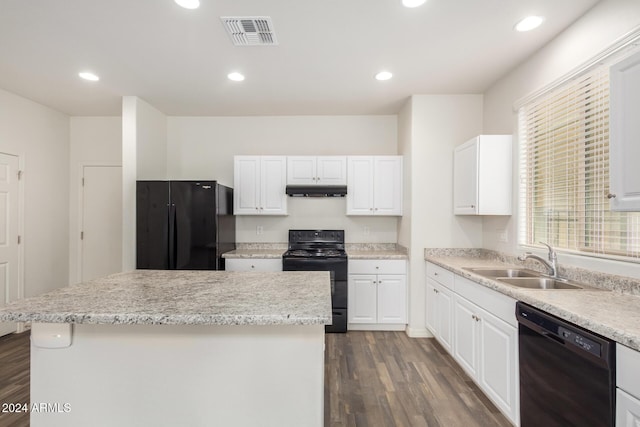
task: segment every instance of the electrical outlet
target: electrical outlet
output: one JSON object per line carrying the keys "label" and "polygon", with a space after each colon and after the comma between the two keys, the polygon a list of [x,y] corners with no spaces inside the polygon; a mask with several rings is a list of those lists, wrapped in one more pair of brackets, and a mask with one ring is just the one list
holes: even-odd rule
{"label": "electrical outlet", "polygon": [[258,235],[262,235],[263,233],[263,226],[257,226],[256,230],[256,234]]}
{"label": "electrical outlet", "polygon": [[504,230],[498,230],[499,232],[499,241],[503,243],[508,243],[508,230],[506,229],[502,229]]}
{"label": "electrical outlet", "polygon": [[365,235],[369,235],[370,233],[370,228],[366,226],[365,226],[363,230],[363,234]]}

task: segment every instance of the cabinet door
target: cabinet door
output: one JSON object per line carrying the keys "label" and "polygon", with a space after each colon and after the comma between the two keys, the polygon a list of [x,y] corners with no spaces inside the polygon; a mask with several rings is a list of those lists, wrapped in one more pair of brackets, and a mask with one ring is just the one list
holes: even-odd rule
{"label": "cabinet door", "polygon": [[225,271],[254,271],[269,272],[282,271],[282,259],[272,259],[260,258],[242,259],[230,258],[225,260]]}
{"label": "cabinet door", "polygon": [[618,388],[616,395],[616,419],[615,423],[616,427],[635,427],[640,425],[640,400],[639,400]]}
{"label": "cabinet door", "polygon": [[347,210],[347,215],[373,215],[373,158],[369,156],[349,156],[347,160],[348,169],[347,180],[348,189],[346,198]]}
{"label": "cabinet door", "polygon": [[458,147],[454,151],[454,214],[476,214],[478,207],[478,138],[475,138]]}
{"label": "cabinet door", "polygon": [[395,324],[402,324],[406,323],[406,307],[407,303],[406,296],[406,276],[402,275],[377,275],[377,283],[378,291],[377,296],[377,313],[378,323]]}
{"label": "cabinet door", "polygon": [[234,215],[254,215],[259,214],[260,194],[260,156],[235,156],[234,161]]}
{"label": "cabinet door", "polygon": [[348,282],[348,323],[359,323],[361,324],[377,323],[377,294],[376,275],[349,275]]}
{"label": "cabinet door", "polygon": [[287,156],[287,184],[292,185],[313,185],[317,183],[316,156]]}
{"label": "cabinet door", "polygon": [[519,409],[518,355],[517,350],[518,340],[517,329],[481,309],[478,315],[480,319],[480,342],[479,351],[480,361],[479,380],[481,388],[486,392],[494,403],[518,426]]}
{"label": "cabinet door", "polygon": [[427,277],[426,284],[426,312],[425,321],[427,329],[432,332],[434,336],[438,336],[437,325],[437,296],[436,283],[431,279]]}
{"label": "cabinet door", "polygon": [[287,215],[286,178],[286,157],[280,156],[261,156],[261,186],[260,184],[261,193],[259,210],[261,214],[272,215]]}
{"label": "cabinet door", "polygon": [[610,74],[610,163],[609,167],[610,179],[610,208],[614,211],[640,211],[640,170],[637,166],[637,162],[640,157],[640,123],[637,119],[640,112],[640,54],[636,54],[611,67]]}
{"label": "cabinet door", "polygon": [[374,156],[374,163],[373,186],[373,210],[375,215],[394,215],[398,216],[402,214],[402,157],[396,156]]}
{"label": "cabinet door", "polygon": [[316,182],[323,185],[347,185],[347,173],[346,156],[322,156],[317,158],[316,169]]}
{"label": "cabinet door", "polygon": [[454,358],[472,378],[477,378],[478,364],[479,329],[477,311],[477,307],[464,299],[456,296],[454,300]]}
{"label": "cabinet door", "polygon": [[454,296],[450,291],[440,285],[436,285],[437,294],[438,301],[437,318],[436,320],[438,332],[438,337],[440,342],[447,351],[451,354],[453,353],[453,308]]}

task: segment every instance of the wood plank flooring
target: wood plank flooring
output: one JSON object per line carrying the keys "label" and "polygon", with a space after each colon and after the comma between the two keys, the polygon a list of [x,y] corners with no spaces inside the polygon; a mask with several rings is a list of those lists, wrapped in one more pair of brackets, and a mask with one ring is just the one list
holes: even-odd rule
{"label": "wood plank flooring", "polygon": [[[352,332],[345,334],[327,334],[326,339],[325,376],[325,426],[330,427],[354,426],[359,427],[391,427],[395,426],[422,427],[476,427],[512,426],[507,421],[434,339],[411,339],[403,332]],[[29,403],[29,333],[0,337],[0,403]],[[25,427],[29,425],[28,414],[0,413],[0,427]]]}
{"label": "wood plank flooring", "polygon": [[434,339],[420,338],[410,338],[403,332],[359,332],[351,331],[346,334],[326,334],[325,373],[325,426],[390,427],[396,426],[421,427],[476,427],[512,426],[509,422],[485,396],[456,363]]}
{"label": "wood plank flooring", "polygon": [[0,427],[29,427],[29,413],[6,412],[2,412],[3,405],[12,403],[29,404],[29,397],[30,375],[29,369],[30,365],[30,349],[29,332],[18,334],[11,334],[0,338]]}

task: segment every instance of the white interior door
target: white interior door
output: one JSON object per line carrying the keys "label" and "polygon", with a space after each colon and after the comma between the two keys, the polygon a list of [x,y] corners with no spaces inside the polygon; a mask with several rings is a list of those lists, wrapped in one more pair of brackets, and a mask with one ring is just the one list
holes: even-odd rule
{"label": "white interior door", "polygon": [[83,171],[82,230],[81,235],[81,272],[80,276],[82,282],[122,271],[122,168],[118,166],[84,166]]}
{"label": "white interior door", "polygon": [[[19,298],[19,254],[18,235],[19,193],[18,176],[19,164],[18,157],[0,153],[0,307]],[[0,323],[0,336],[8,334],[16,331],[16,323]]]}

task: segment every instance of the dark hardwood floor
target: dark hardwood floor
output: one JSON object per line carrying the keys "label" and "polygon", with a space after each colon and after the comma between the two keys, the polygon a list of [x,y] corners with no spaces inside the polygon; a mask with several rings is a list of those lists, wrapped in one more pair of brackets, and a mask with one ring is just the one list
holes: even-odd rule
{"label": "dark hardwood floor", "polygon": [[[325,388],[325,425],[330,427],[353,426],[363,427],[376,426],[440,427],[507,426],[511,425],[488,400],[456,363],[433,339],[408,338],[404,332],[351,332],[345,334],[330,334],[326,335]],[[11,335],[0,338],[0,403],[29,403],[29,332],[17,335]],[[29,426],[28,414],[0,413],[0,427],[14,427]]]}
{"label": "dark hardwood floor", "polygon": [[456,363],[434,339],[420,338],[410,338],[403,332],[358,332],[352,331],[345,334],[327,334],[326,339],[325,386],[325,426],[335,427],[344,426],[377,426],[384,427],[401,426],[420,427],[424,426],[437,427],[512,426],[509,422],[485,396]]}
{"label": "dark hardwood floor", "polygon": [[30,349],[29,332],[25,333],[8,335],[0,338],[0,427],[18,427],[29,426],[29,416],[28,412],[4,412],[15,408],[5,406],[12,404],[30,404],[29,397],[30,376],[29,367]]}

